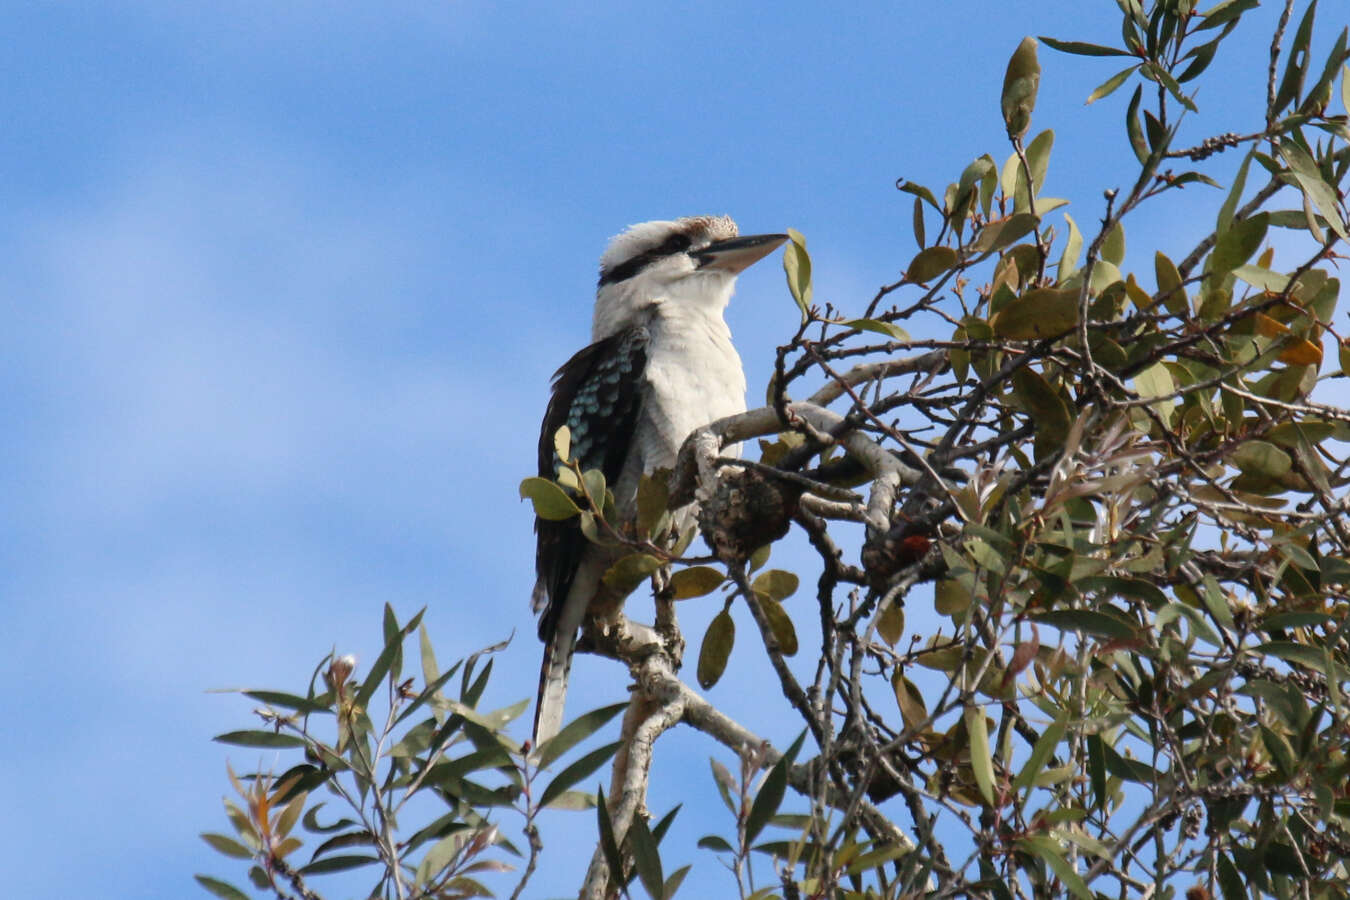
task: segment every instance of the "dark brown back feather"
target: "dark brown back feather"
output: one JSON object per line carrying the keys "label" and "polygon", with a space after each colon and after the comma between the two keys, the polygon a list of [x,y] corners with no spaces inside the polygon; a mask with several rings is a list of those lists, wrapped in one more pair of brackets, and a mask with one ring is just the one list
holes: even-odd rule
{"label": "dark brown back feather", "polygon": [[[637,327],[595,342],[575,354],[554,374],[551,397],[541,429],[538,447],[538,475],[549,479],[556,477],[557,458],[554,451],[554,437],[558,429],[567,424],[572,432],[572,455],[584,470],[599,469],[610,486],[617,480],[626,462],[641,406],[648,335],[646,328]],[[587,544],[576,517],[562,521],[536,520],[537,545],[536,572],[546,585],[548,600],[539,620],[539,637],[547,642],[554,628],[560,606],[566,598]]]}

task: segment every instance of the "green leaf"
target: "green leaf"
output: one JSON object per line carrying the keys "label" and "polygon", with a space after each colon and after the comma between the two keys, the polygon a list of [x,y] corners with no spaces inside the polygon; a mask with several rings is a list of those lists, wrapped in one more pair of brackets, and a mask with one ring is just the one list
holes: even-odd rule
{"label": "green leaf", "polygon": [[696,846],[700,848],[712,850],[716,852],[720,852],[735,853],[734,848],[723,838],[717,835],[705,835],[699,839]]}
{"label": "green leaf", "polygon": [[1107,769],[1111,774],[1123,779],[1146,785],[1156,784],[1159,772],[1141,761],[1125,757],[1104,741],[1101,741],[1101,748]]}
{"label": "green leaf", "polygon": [[1320,169],[1312,158],[1296,141],[1287,138],[1279,142],[1279,153],[1289,167],[1299,187],[1326,220],[1329,226],[1343,240],[1350,240],[1344,221],[1339,211],[1336,190],[1323,179]]}
{"label": "green leaf", "polygon": [[1069,891],[1080,900],[1093,900],[1093,895],[1082,878],[1073,868],[1064,856],[1061,846],[1052,838],[1045,835],[1030,835],[1017,840],[1016,844],[1026,850],[1042,858]]}
{"label": "green leaf", "polygon": [[1037,58],[1037,41],[1031,37],[1025,37],[1010,58],[1005,74],[1001,96],[1001,110],[1009,138],[1022,138],[1029,128],[1039,86],[1040,68]]}
{"label": "green leaf", "polygon": [[664,470],[658,474],[645,474],[640,477],[636,495],[637,517],[637,527],[642,535],[651,536],[667,509],[669,498],[668,484]]}
{"label": "green leaf", "polygon": [[1190,309],[1182,278],[1175,264],[1159,250],[1155,255],[1155,276],[1163,305],[1174,315],[1183,315]]}
{"label": "green leaf", "polygon": [[1185,83],[1197,77],[1205,71],[1213,60],[1219,45],[1226,33],[1226,32],[1215,39],[1193,49],[1186,55],[1193,60],[1177,77],[1178,82]]}
{"label": "green leaf", "polygon": [[1138,67],[1136,63],[1116,73],[1092,91],[1084,103],[1089,105],[1109,95],[1119,88]]}
{"label": "green leaf", "polygon": [[539,768],[547,767],[573,747],[599,730],[627,707],[627,702],[622,702],[592,710],[577,717],[561,729],[557,734],[538,745],[531,754],[534,762]]}
{"label": "green leaf", "polygon": [[808,320],[812,297],[811,261],[806,248],[805,238],[796,229],[787,229],[790,240],[784,251],[783,266],[789,289],[801,312],[803,322]]}
{"label": "green leaf", "polygon": [[1091,734],[1086,737],[1087,755],[1087,765],[1094,804],[1095,808],[1104,809],[1107,801],[1107,778],[1105,765],[1104,744],[1100,734]]}
{"label": "green leaf", "polygon": [[568,766],[549,783],[540,796],[539,807],[547,807],[565,792],[592,774],[612,757],[623,742],[616,741],[589,752]]}
{"label": "green leaf", "polygon": [[903,636],[905,625],[904,609],[901,603],[897,602],[888,603],[877,620],[877,631],[888,644],[892,646]]}
{"label": "green leaf", "polygon": [[892,844],[862,854],[849,863],[845,871],[847,875],[856,876],[868,872],[911,852],[910,848],[897,844]]}
{"label": "green leaf", "polygon": [[708,566],[693,566],[674,572],[670,580],[673,599],[680,600],[704,596],[715,590],[726,581],[726,576],[721,570]]}
{"label": "green leaf", "polygon": [[380,863],[380,859],[374,856],[352,855],[329,857],[311,862],[298,870],[301,874],[308,875],[323,874],[350,870],[374,864]]}
{"label": "green leaf", "polygon": [[664,878],[658,848],[645,819],[640,815],[635,815],[626,838],[633,855],[638,877],[644,889],[653,900],[663,900]]}
{"label": "green leaf", "polygon": [[1093,610],[1063,609],[1040,612],[1031,617],[1033,621],[1053,627],[1063,631],[1077,631],[1097,637],[1112,640],[1129,640],[1137,637],[1137,630],[1115,616]]}
{"label": "green leaf", "polygon": [[267,704],[271,706],[291,709],[307,714],[332,712],[331,707],[313,700],[288,693],[266,690],[243,690],[243,695]]}
{"label": "green leaf", "polygon": [[[409,704],[397,718],[396,723],[404,721],[439,693],[441,689],[457,671],[458,663],[456,666],[442,673],[429,683],[425,689]],[[424,677],[428,670],[426,666],[427,660],[426,651],[430,646],[429,642],[423,644]],[[419,628],[422,633],[422,638],[426,641],[426,634],[425,629]],[[434,657],[431,656],[432,670],[434,670]]]}
{"label": "green leaf", "polygon": [[[1177,80],[1163,67],[1146,63],[1144,68],[1155,76],[1158,82],[1162,84],[1174,98],[1188,110],[1197,113],[1198,109],[1190,98],[1184,94]],[[1159,150],[1163,145],[1159,144]]]}
{"label": "green leaf", "polygon": [[673,898],[690,870],[693,864],[687,864],[678,869],[667,879],[663,889],[663,897],[668,898]]}
{"label": "green leaf", "polygon": [[1208,261],[1207,272],[1214,286],[1218,286],[1226,276],[1256,253],[1265,237],[1269,222],[1268,213],[1261,212],[1246,219],[1236,221],[1227,229],[1220,233]]}
{"label": "green leaf", "polygon": [[724,609],[713,618],[704,636],[700,651],[697,667],[697,678],[701,687],[706,690],[714,686],[722,676],[735,641],[735,625],[729,613]]}
{"label": "green leaf", "polygon": [[926,283],[957,265],[959,258],[954,248],[942,245],[936,245],[921,250],[912,260],[906,271],[906,280],[917,283]]}
{"label": "green leaf", "polygon": [[612,822],[602,787],[597,786],[597,817],[601,848],[604,854],[611,873],[611,882],[624,882],[624,866],[614,832]]}
{"label": "green leaf", "polygon": [[759,574],[751,584],[752,589],[757,593],[765,595],[775,600],[782,601],[795,593],[799,585],[799,578],[794,573],[783,570],[773,569]]}
{"label": "green leaf", "polygon": [[897,341],[907,341],[911,339],[908,333],[902,328],[892,323],[879,320],[865,318],[848,320],[842,323],[847,327],[880,334]]}
{"label": "green leaf", "polygon": [[1249,896],[1244,880],[1234,865],[1230,857],[1224,854],[1217,854],[1217,874],[1221,892],[1224,900],[1248,900]]}
{"label": "green leaf", "polygon": [[1119,220],[1105,238],[1101,248],[1101,258],[1114,264],[1119,267],[1124,261],[1126,250],[1125,235],[1123,225]]}
{"label": "green leaf", "polygon": [[605,503],[607,488],[604,473],[598,469],[590,469],[582,472],[582,485],[585,492],[598,508]]}
{"label": "green leaf", "polygon": [[1259,5],[1259,0],[1224,0],[1208,10],[1199,14],[1203,21],[1196,31],[1201,31],[1224,25],[1239,18],[1245,12],[1255,8]]}
{"label": "green leaf", "polygon": [[1058,278],[1062,282],[1078,268],[1078,261],[1083,243],[1083,237],[1074,219],[1066,212],[1064,218],[1068,227],[1068,233],[1058,267]]}
{"label": "green leaf", "polygon": [[[356,706],[366,709],[375,691],[393,668],[396,658],[400,658],[403,641],[420,623],[425,611],[425,606],[404,626],[389,636],[383,649],[372,666],[355,699]],[[385,611],[392,618],[392,607],[386,603]]]}
{"label": "green leaf", "polygon": [[1233,274],[1243,281],[1264,291],[1269,291],[1275,293],[1281,293],[1288,287],[1290,279],[1288,275],[1278,273],[1254,264],[1237,265],[1233,270]]}
{"label": "green leaf", "polygon": [[942,208],[938,203],[931,190],[924,186],[911,181],[903,181],[898,184],[898,189],[903,192],[909,193],[929,204],[939,213],[943,212]]}
{"label": "green leaf", "polygon": [[781,653],[786,656],[794,656],[798,651],[799,647],[794,625],[782,606],[775,600],[766,596],[760,598],[760,605],[769,623],[770,627]]}
{"label": "green leaf", "polygon": [[973,704],[965,706],[964,719],[969,740],[969,750],[972,768],[976,783],[987,804],[991,807],[995,806],[994,775],[985,715],[981,708]]}
{"label": "green leaf", "polygon": [[1273,761],[1280,776],[1287,779],[1293,775],[1298,767],[1294,751],[1287,738],[1264,725],[1260,725],[1260,730],[1262,741]]}
{"label": "green leaf", "polygon": [[634,591],[662,566],[662,560],[644,553],[632,553],[621,558],[607,569],[602,578],[603,584],[618,597],[626,597]]}
{"label": "green leaf", "polygon": [[355,820],[343,818],[332,824],[325,826],[320,824],[316,816],[325,803],[320,802],[304,815],[302,822],[306,830],[312,833],[324,834],[331,833],[356,824]]}
{"label": "green leaf", "polygon": [[215,896],[227,900],[250,900],[249,895],[227,883],[211,877],[200,874],[195,874],[194,878],[200,885]]}
{"label": "green leaf", "polygon": [[1140,164],[1145,166],[1150,159],[1152,154],[1144,135],[1143,126],[1138,114],[1142,95],[1142,85],[1138,85],[1127,107],[1126,114],[1127,135],[1132,148]]}
{"label": "green leaf", "polygon": [[1033,785],[1036,777],[1045,767],[1055,748],[1063,738],[1066,728],[1066,716],[1062,713],[1042,734],[1036,741],[1028,758],[1014,779],[1012,785],[1013,790],[1023,790]]}
{"label": "green leaf", "polygon": [[239,746],[269,748],[293,748],[305,746],[305,741],[298,736],[268,731],[254,730],[244,730],[231,732],[216,736],[213,740],[217,742]]}
{"label": "green leaf", "polygon": [[1235,466],[1244,473],[1273,478],[1279,478],[1288,473],[1292,465],[1292,456],[1267,441],[1252,440],[1243,443],[1232,452],[1231,458]]}
{"label": "green leaf", "polygon": [[1176,391],[1176,384],[1167,368],[1161,363],[1156,363],[1135,375],[1135,388],[1141,397],[1148,398],[1159,398],[1168,397]]}
{"label": "green leaf", "polygon": [[928,720],[929,716],[921,691],[910,680],[904,677],[901,669],[897,667],[891,678],[892,685],[906,730],[917,729]]}
{"label": "green leaf", "polygon": [[772,817],[776,815],[784,797],[787,783],[787,767],[789,763],[789,756],[785,755],[778,760],[769,771],[753,801],[746,822],[746,843],[752,843]]}
{"label": "green leaf", "polygon": [[1040,36],[1039,40],[1053,49],[1063,52],[1078,55],[1102,57],[1107,56],[1132,56],[1129,52],[1123,49],[1094,44],[1075,41],[1066,41],[1044,36]]}
{"label": "green leaf", "polygon": [[1280,112],[1297,98],[1301,92],[1306,74],[1309,57],[1309,49],[1317,6],[1317,0],[1313,0],[1309,5],[1299,25],[1292,43],[1289,47],[1284,71],[1272,106],[1268,111],[1268,118],[1274,120]]}
{"label": "green leaf", "polygon": [[282,837],[289,835],[304,809],[308,794],[302,793],[291,798],[276,821],[275,832]]}
{"label": "green leaf", "polygon": [[651,829],[652,834],[658,844],[663,840],[666,833],[684,804],[681,803],[676,805],[659,820]]}
{"label": "green leaf", "polygon": [[1285,661],[1299,664],[1319,672],[1328,678],[1339,681],[1346,678],[1346,668],[1335,664],[1321,649],[1290,641],[1271,641],[1256,647],[1257,651],[1267,653]]}
{"label": "green leaf", "polygon": [[522,480],[519,487],[519,494],[522,499],[531,499],[535,513],[540,519],[555,521],[565,520],[578,514],[581,510],[569,495],[553,481],[539,477],[529,477]]}
{"label": "green leaf", "polygon": [[452,833],[442,838],[427,850],[415,871],[414,881],[419,884],[425,884],[434,877],[440,874],[452,862],[462,846],[465,836],[459,833]]}
{"label": "green leaf", "polygon": [[1033,340],[1059,336],[1071,330],[1078,324],[1078,291],[1049,288],[1032,288],[1012,300],[991,319],[990,324],[998,336],[1015,340]]}
{"label": "green leaf", "polygon": [[1002,220],[989,223],[980,233],[974,245],[976,250],[982,253],[996,251],[1008,246],[1033,231],[1039,223],[1039,217],[1028,212],[1019,212]]}
{"label": "green leaf", "polygon": [[1014,373],[1012,380],[1013,388],[1018,401],[1035,422],[1038,440],[1043,439],[1052,443],[1062,443],[1068,434],[1072,421],[1069,410],[1059,395],[1043,377],[1028,366],[1023,366]]}
{"label": "green leaf", "polygon": [[228,857],[239,859],[252,859],[254,855],[253,851],[231,838],[217,833],[201,833],[200,837],[209,845],[218,852]]}

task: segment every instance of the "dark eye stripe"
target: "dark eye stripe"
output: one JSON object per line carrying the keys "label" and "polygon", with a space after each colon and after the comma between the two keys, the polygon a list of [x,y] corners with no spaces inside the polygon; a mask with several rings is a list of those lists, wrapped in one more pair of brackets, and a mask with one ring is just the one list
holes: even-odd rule
{"label": "dark eye stripe", "polygon": [[677,233],[667,238],[664,242],[656,247],[635,256],[611,268],[600,272],[599,286],[620,282],[631,278],[656,261],[687,250],[693,243],[688,235]]}

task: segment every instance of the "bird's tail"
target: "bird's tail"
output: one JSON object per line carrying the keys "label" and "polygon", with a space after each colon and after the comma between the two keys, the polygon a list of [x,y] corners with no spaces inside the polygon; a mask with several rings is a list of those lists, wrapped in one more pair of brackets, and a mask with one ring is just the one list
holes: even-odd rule
{"label": "bird's tail", "polygon": [[535,747],[558,733],[562,726],[565,700],[578,630],[586,608],[584,603],[564,604],[550,634],[546,639],[541,667],[534,723],[533,738]]}

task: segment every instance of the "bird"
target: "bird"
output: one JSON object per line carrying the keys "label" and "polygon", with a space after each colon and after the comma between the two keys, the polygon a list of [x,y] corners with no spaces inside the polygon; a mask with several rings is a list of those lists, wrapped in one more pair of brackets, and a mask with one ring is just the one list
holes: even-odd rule
{"label": "bird", "polygon": [[[683,441],[693,431],[720,418],[745,411],[745,374],[723,315],[740,273],[787,241],[787,234],[742,235],[729,216],[695,216],[636,224],[611,239],[600,260],[590,344],[573,355],[553,376],[550,397],[539,435],[538,472],[544,478],[557,478],[559,465],[554,436],[564,424],[570,431],[570,454],[583,470],[599,469],[613,492],[618,520],[634,515],[639,477],[673,465]],[[536,518],[536,581],[531,598],[544,648],[533,729],[535,747],[559,732],[578,628],[602,591],[601,577],[621,553],[587,541],[577,517],[559,521]]]}

